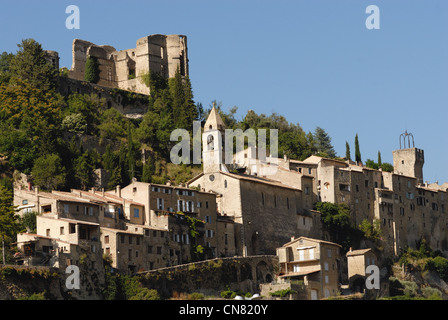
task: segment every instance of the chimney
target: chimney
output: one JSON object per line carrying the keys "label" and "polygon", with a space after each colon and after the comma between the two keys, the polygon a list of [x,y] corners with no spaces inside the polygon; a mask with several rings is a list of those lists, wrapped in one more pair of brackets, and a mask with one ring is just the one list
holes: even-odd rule
{"label": "chimney", "polygon": [[105,195],[105,189],[103,188],[102,187],[101,191],[103,198]]}
{"label": "chimney", "polygon": [[95,189],[93,186],[90,191],[91,191],[91,193],[95,194]]}
{"label": "chimney", "polygon": [[352,247],[350,247],[349,250],[351,253],[353,251]]}
{"label": "chimney", "polygon": [[291,239],[291,241],[294,241],[295,240],[295,236],[292,236]]}
{"label": "chimney", "polygon": [[117,185],[116,188],[116,195],[119,197],[121,197],[121,190],[120,185]]}

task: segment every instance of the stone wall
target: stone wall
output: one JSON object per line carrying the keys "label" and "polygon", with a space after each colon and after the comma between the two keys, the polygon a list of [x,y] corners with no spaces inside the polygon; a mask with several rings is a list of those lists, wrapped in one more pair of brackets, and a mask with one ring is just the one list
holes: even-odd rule
{"label": "stone wall", "polygon": [[86,81],[76,80],[60,76],[58,89],[59,93],[67,97],[68,95],[77,93],[80,94],[96,95],[101,99],[105,99],[105,108],[114,108],[127,117],[132,118],[138,118],[143,117],[147,110],[149,101],[147,95],[130,92],[118,89],[110,88],[85,82]]}
{"label": "stone wall", "polygon": [[229,289],[234,291],[241,290],[244,292],[260,293],[259,285],[262,283],[268,283],[272,281],[278,269],[278,257],[265,255],[267,256],[260,256],[224,258],[210,260],[187,264],[140,273],[141,283],[146,287],[158,290],[160,295],[164,298],[171,298],[174,292],[185,293],[201,292],[205,294],[215,295],[219,296],[220,292]]}

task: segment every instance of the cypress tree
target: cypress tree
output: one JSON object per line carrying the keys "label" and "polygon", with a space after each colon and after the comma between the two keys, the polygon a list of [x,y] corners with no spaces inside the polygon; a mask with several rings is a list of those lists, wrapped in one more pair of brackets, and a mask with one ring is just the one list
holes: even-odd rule
{"label": "cypress tree", "polygon": [[85,68],[84,80],[90,83],[96,83],[100,80],[99,77],[99,67],[97,58],[92,56],[88,56],[86,61]]}
{"label": "cypress tree", "polygon": [[378,151],[378,167],[381,168],[382,164],[381,153],[382,152]]}
{"label": "cypress tree", "polygon": [[361,154],[359,144],[358,134],[356,134],[355,139],[355,160],[356,162],[360,162],[362,161],[361,156]]}
{"label": "cypress tree", "polygon": [[350,147],[349,143],[346,141],[346,158],[347,160],[351,160],[351,156]]}

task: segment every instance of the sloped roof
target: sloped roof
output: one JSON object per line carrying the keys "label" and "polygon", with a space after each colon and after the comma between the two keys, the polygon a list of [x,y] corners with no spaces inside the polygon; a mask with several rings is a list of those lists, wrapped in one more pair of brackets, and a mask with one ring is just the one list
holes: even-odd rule
{"label": "sloped roof", "polygon": [[295,239],[283,245],[282,247],[285,247],[290,245],[300,240],[305,240],[313,242],[320,243],[342,247],[342,246],[336,243],[331,242],[318,239],[310,238],[302,236],[300,237]]}
{"label": "sloped roof", "polygon": [[210,126],[212,130],[216,129],[220,130],[224,130],[225,126],[225,125],[222,119],[219,114],[218,110],[213,106],[211,111],[204,126],[204,131],[206,131],[210,130]]}
{"label": "sloped roof", "polygon": [[352,250],[347,252],[346,255],[346,256],[350,256],[363,255],[367,253],[368,252],[372,251],[371,247],[366,249]]}

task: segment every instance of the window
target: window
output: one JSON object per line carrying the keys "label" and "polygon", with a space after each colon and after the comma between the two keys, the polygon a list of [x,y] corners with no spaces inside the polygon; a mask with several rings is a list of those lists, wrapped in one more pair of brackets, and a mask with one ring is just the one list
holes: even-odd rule
{"label": "window", "polygon": [[124,244],[125,240],[125,235],[122,234],[120,238],[122,244]]}
{"label": "window", "polygon": [[224,180],[224,187],[227,188],[227,180]]}
{"label": "window", "polygon": [[332,256],[332,250],[331,249],[327,249],[327,257],[331,258]]}
{"label": "window", "polygon": [[28,200],[24,199],[26,200],[22,200],[22,205],[27,205],[28,204]]}
{"label": "window", "polygon": [[291,209],[290,208],[289,198],[286,198],[287,205],[287,209]]}
{"label": "window", "polygon": [[314,248],[313,248],[309,250],[309,258],[310,260],[314,260]]}
{"label": "window", "polygon": [[46,229],[46,236],[49,237],[50,237],[50,229]]}
{"label": "window", "polygon": [[129,234],[128,239],[129,244],[132,244],[132,236],[130,235]]}
{"label": "window", "polygon": [[324,265],[324,269],[325,271],[329,271],[329,266],[328,262],[325,262]]}
{"label": "window", "polygon": [[139,209],[138,208],[134,208],[133,213],[134,211],[134,218],[139,218]]}
{"label": "window", "polygon": [[293,272],[300,272],[300,266],[298,265],[294,265],[293,270]]}
{"label": "window", "polygon": [[64,235],[64,227],[62,227],[64,226],[60,227],[60,235]]}
{"label": "window", "polygon": [[89,215],[92,216],[93,216],[93,207],[90,207],[89,210]]}
{"label": "window", "polygon": [[304,250],[300,250],[299,253],[299,259],[300,261],[304,260]]}
{"label": "window", "polygon": [[327,283],[328,285],[329,281],[329,276],[327,275],[325,275],[325,283]]}
{"label": "window", "polygon": [[157,206],[158,210],[164,210],[164,199],[160,198],[157,198]]}
{"label": "window", "polygon": [[263,191],[262,193],[262,205],[266,204],[265,203],[265,199]]}
{"label": "window", "polygon": [[162,247],[157,247],[157,254],[162,254]]}
{"label": "window", "polygon": [[104,240],[105,244],[109,244],[109,235],[106,235],[104,238]]}
{"label": "window", "polygon": [[187,211],[190,212],[194,212],[194,202],[192,201],[188,201],[187,204]]}
{"label": "window", "polygon": [[147,253],[150,254],[154,253],[153,252],[153,246],[148,245],[147,249]]}
{"label": "window", "polygon": [[69,205],[68,204],[64,204],[64,213],[67,214],[69,213]]}
{"label": "window", "polygon": [[205,216],[205,222],[207,223],[211,223],[211,216]]}
{"label": "window", "polygon": [[69,233],[71,234],[76,233],[76,225],[71,223],[69,225]]}
{"label": "window", "polygon": [[274,207],[277,207],[277,197],[278,196],[274,195]]}

